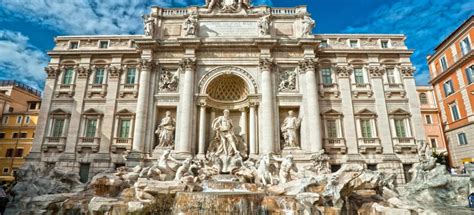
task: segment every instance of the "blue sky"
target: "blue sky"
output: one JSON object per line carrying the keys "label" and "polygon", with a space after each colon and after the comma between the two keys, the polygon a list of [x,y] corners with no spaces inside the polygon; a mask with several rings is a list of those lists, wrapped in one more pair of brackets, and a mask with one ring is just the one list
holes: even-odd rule
{"label": "blue sky", "polygon": [[[149,12],[150,5],[158,5],[164,7],[180,7],[190,5],[203,5],[205,0],[0,0],[0,79],[15,79],[29,84],[38,89],[43,89],[45,76],[43,69],[49,59],[46,52],[54,46],[54,36],[63,35],[106,34],[143,34],[142,25],[140,15]],[[406,42],[410,49],[416,49],[411,61],[417,69],[415,76],[418,84],[427,84],[429,77],[426,61],[426,57],[433,49],[438,44],[468,17],[474,14],[474,1],[470,0],[297,0],[252,0],[254,5],[268,5],[278,7],[290,7],[298,5],[307,5],[310,12],[317,23],[314,33],[399,33],[406,34],[408,38]]]}

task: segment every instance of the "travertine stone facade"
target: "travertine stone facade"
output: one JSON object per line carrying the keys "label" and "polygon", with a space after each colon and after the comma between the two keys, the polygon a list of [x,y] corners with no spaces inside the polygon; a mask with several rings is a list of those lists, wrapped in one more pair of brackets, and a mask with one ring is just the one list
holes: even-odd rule
{"label": "travertine stone facade", "polygon": [[[268,153],[292,153],[299,164],[310,162],[311,154],[323,149],[330,155],[334,170],[340,164],[348,162],[368,163],[368,167],[400,172],[400,182],[404,181],[403,170],[419,160],[416,156],[416,141],[424,139],[424,130],[417,123],[421,121],[420,107],[416,92],[410,55],[414,52],[404,45],[404,35],[310,34],[315,24],[304,7],[287,8],[251,7],[214,7],[165,8],[153,7],[151,13],[145,17],[145,35],[131,36],[61,36],[56,38],[56,47],[49,53],[51,60],[46,70],[48,74],[42,110],[31,159],[68,167],[82,174],[121,165],[149,164],[164,150],[158,146],[158,135],[165,135],[158,126],[168,110],[176,125],[168,124],[167,131],[174,130],[173,154],[182,158],[194,155],[203,156],[216,136],[211,123],[227,109],[233,124],[233,132],[239,142],[245,143],[247,155],[253,157]],[[297,129],[299,146],[283,148],[286,129],[281,127],[290,110],[299,119]],[[55,123],[58,118],[64,124],[60,134]]]}

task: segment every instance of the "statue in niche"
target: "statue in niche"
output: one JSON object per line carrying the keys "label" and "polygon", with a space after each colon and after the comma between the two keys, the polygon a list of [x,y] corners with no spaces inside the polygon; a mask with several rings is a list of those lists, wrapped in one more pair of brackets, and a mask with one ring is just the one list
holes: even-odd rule
{"label": "statue in niche", "polygon": [[166,116],[163,118],[158,126],[157,131],[156,129],[155,134],[158,134],[158,148],[172,148],[174,145],[174,138],[175,124],[175,120],[171,117],[171,113],[170,111],[166,111]]}
{"label": "statue in niche", "polygon": [[219,146],[217,149],[216,154],[220,154],[224,153],[227,156],[232,156],[238,151],[237,148],[236,142],[238,141],[234,133],[234,126],[232,121],[229,116],[230,111],[226,109],[226,110],[223,111],[223,116],[218,117],[213,121],[212,126],[213,130],[216,131],[216,137],[219,141]]}
{"label": "statue in niche", "polygon": [[294,113],[292,110],[288,111],[288,115],[284,120],[281,126],[281,129],[284,141],[284,148],[295,148],[299,147],[298,135],[297,132],[299,128],[301,123],[301,119],[295,116],[294,117]]}
{"label": "statue in niche", "polygon": [[197,31],[198,25],[198,15],[196,14],[191,14],[185,19],[184,24],[184,29],[186,33],[185,35],[188,36],[195,36]]}
{"label": "statue in niche", "polygon": [[160,91],[171,92],[177,91],[178,85],[178,76],[170,71],[163,68],[162,73],[160,76],[159,89]]}
{"label": "statue in niche", "polygon": [[263,36],[269,35],[270,34],[269,30],[270,30],[271,19],[270,21],[271,13],[260,18],[258,22],[258,26],[260,31],[260,35]]}
{"label": "statue in niche", "polygon": [[309,36],[314,28],[316,23],[315,22],[310,16],[306,15],[303,17],[302,24],[303,26],[302,31],[302,35],[300,36],[304,37]]}
{"label": "statue in niche", "polygon": [[280,81],[278,90],[281,91],[292,91],[296,90],[296,83],[297,77],[296,79],[297,73],[294,71],[289,70],[289,71],[282,72],[280,75]]}
{"label": "statue in niche", "polygon": [[143,15],[142,18],[144,22],[144,32],[145,36],[150,37],[152,37],[154,34],[155,27],[154,29],[155,22],[154,18],[149,15]]}

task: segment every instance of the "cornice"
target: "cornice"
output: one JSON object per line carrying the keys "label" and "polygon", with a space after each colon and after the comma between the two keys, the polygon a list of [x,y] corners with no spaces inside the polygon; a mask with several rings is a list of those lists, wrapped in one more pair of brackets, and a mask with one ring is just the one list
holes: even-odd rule
{"label": "cornice", "polygon": [[441,79],[450,74],[453,70],[457,69],[460,65],[464,65],[467,62],[472,59],[472,57],[474,54],[474,50],[472,50],[467,54],[465,55],[454,64],[440,74],[433,78],[429,81],[429,84],[433,84],[432,85]]}
{"label": "cornice", "polygon": [[140,51],[136,49],[122,50],[111,50],[107,49],[109,50],[52,50],[47,52],[47,54],[51,56],[54,55],[81,55],[86,54],[90,55],[95,54],[101,55],[106,54],[110,55],[113,54],[140,54]]}

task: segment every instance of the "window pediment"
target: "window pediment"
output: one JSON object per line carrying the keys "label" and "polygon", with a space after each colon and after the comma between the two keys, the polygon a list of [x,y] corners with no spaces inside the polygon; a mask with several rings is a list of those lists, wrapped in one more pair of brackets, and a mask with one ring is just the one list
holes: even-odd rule
{"label": "window pediment", "polygon": [[362,110],[361,110],[355,114],[355,116],[360,117],[368,117],[373,118],[377,116],[378,115],[374,112],[368,109],[364,109]]}
{"label": "window pediment", "polygon": [[116,113],[116,115],[121,116],[131,116],[136,114],[132,112],[127,109],[122,109]]}
{"label": "window pediment", "polygon": [[71,114],[67,112],[66,112],[63,110],[59,108],[57,109],[56,109],[51,112],[50,111],[50,115],[55,116],[67,116]]}
{"label": "window pediment", "polygon": [[409,117],[411,116],[410,112],[408,112],[400,108],[398,109],[397,109],[389,113],[390,116],[395,117]]}
{"label": "window pediment", "polygon": [[92,108],[90,108],[83,112],[83,115],[90,116],[97,116],[102,115],[104,114]]}
{"label": "window pediment", "polygon": [[331,109],[321,114],[325,117],[342,117],[342,113],[337,111],[333,109]]}

